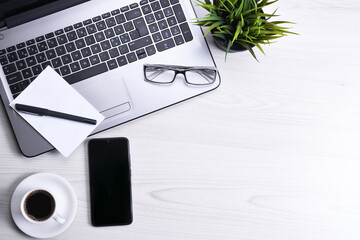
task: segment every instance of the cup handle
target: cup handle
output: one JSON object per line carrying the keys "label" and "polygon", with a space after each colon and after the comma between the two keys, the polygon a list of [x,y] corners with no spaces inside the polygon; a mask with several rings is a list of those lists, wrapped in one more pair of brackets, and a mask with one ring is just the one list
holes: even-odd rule
{"label": "cup handle", "polygon": [[62,224],[65,222],[65,219],[59,215],[60,214],[55,213],[52,218],[59,223]]}

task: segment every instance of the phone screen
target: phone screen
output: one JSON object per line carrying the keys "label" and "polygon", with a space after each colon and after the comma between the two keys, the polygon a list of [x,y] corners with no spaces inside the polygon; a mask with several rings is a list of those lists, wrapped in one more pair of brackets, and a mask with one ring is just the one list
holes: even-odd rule
{"label": "phone screen", "polygon": [[130,168],[129,145],[127,138],[112,138],[110,139],[94,139],[90,140],[88,145],[89,151],[90,188],[91,202],[91,214],[92,224],[95,226],[103,226],[124,225],[131,224],[132,220],[131,177]]}

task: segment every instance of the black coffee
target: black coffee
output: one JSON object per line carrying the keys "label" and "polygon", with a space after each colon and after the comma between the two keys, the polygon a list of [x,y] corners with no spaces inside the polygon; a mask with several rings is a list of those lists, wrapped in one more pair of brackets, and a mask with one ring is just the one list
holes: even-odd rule
{"label": "black coffee", "polygon": [[36,221],[42,221],[46,220],[51,217],[55,209],[55,201],[52,195],[48,192],[44,190],[35,190],[28,195],[24,202],[24,209],[28,217]]}

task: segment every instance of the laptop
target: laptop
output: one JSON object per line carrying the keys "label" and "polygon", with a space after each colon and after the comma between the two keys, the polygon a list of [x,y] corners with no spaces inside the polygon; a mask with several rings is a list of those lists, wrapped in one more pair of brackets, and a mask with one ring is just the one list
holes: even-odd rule
{"label": "laptop", "polygon": [[54,149],[51,145],[34,129],[9,107],[9,103],[15,98],[49,65],[53,68],[100,112],[105,116],[104,122],[96,128],[92,134],[105,130],[215,89],[221,84],[219,74],[213,84],[204,86],[189,86],[181,76],[171,84],[159,85],[144,81],[143,67],[145,63],[190,66],[216,66],[200,28],[190,22],[196,17],[191,0],[65,0],[0,0],[0,93],[3,104],[21,152],[25,157],[33,157]]}

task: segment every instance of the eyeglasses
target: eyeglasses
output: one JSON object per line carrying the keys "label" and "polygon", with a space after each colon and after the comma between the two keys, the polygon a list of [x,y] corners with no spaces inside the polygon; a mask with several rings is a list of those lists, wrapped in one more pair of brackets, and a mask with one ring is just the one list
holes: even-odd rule
{"label": "eyeglasses", "polygon": [[207,85],[211,84],[215,82],[218,70],[213,67],[191,67],[170,65],[152,64],[144,64],[144,76],[146,81],[158,84],[169,84],[173,83],[176,78],[177,74],[182,74],[184,77],[187,84],[192,85]]}

